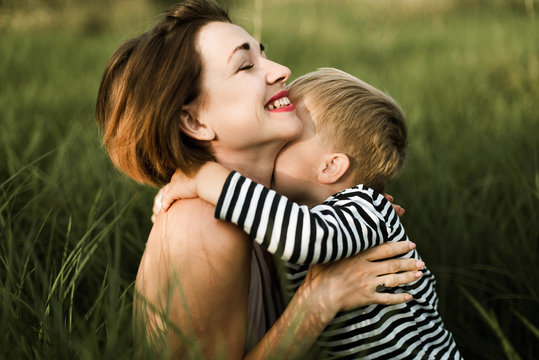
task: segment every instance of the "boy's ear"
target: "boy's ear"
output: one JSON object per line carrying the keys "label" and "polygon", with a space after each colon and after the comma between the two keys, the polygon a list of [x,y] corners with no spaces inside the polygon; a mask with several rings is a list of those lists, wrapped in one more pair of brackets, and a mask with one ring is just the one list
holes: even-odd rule
{"label": "boy's ear", "polygon": [[319,182],[326,185],[333,184],[339,181],[343,176],[349,168],[350,162],[348,156],[342,153],[333,153],[327,156],[323,164],[323,169],[319,172],[318,177]]}
{"label": "boy's ear", "polygon": [[194,113],[188,106],[183,106],[180,116],[180,129],[185,133],[191,137],[198,140],[209,141],[214,140],[216,136],[212,128],[198,120]]}

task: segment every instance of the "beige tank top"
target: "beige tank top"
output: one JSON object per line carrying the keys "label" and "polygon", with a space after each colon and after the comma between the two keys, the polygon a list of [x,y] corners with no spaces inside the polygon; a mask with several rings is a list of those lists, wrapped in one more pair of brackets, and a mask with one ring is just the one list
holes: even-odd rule
{"label": "beige tank top", "polygon": [[271,255],[265,250],[260,247],[257,243],[253,243],[253,247],[251,265],[251,276],[250,287],[248,297],[248,319],[245,352],[247,352],[258,343],[275,322],[285,308],[284,302],[276,273],[273,268],[273,264],[268,265],[268,261],[271,261]]}

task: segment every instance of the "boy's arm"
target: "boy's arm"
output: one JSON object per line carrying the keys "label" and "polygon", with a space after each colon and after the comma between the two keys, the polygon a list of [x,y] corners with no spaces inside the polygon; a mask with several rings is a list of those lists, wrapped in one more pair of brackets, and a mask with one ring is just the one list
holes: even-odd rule
{"label": "boy's arm", "polygon": [[[173,175],[169,184],[160,189],[154,200],[152,222],[155,222],[155,216],[162,210],[167,211],[174,201],[183,198],[193,198],[197,196],[214,205],[216,205],[224,184],[231,170],[215,162],[207,162],[198,170],[194,177],[187,176],[177,170]],[[384,198],[390,202],[393,208],[399,217],[403,215],[405,211],[401,206],[393,204],[393,197],[388,194],[384,194]]]}
{"label": "boy's arm", "polygon": [[225,182],[215,210],[215,217],[236,224],[270,252],[289,262],[300,264],[308,264],[323,263],[344,258],[381,243],[389,237],[386,226],[386,218],[382,216],[380,210],[389,215],[388,219],[391,223],[398,221],[396,213],[390,211],[391,204],[378,194],[372,194],[376,199],[376,204],[363,192],[354,193],[354,200],[340,200],[338,205],[318,205],[311,209],[293,202],[274,191],[252,181],[236,172],[231,172]]}
{"label": "boy's arm", "polygon": [[[175,199],[198,197],[216,206],[215,217],[238,225],[258,243],[270,252],[291,263],[306,264],[324,263],[344,258],[381,243],[388,239],[385,221],[379,210],[387,213],[392,205],[379,194],[370,196],[358,190],[354,200],[341,200],[338,205],[318,205],[311,209],[293,202],[272,190],[245,177],[215,162],[208,162],[201,167],[194,177],[189,177],[179,172],[175,173],[170,183],[163,189],[162,206],[165,212]],[[377,197],[378,206],[374,206],[372,197]],[[394,212],[391,221],[398,221]]]}
{"label": "boy's arm", "polygon": [[162,188],[154,201],[154,215],[161,210],[167,211],[175,200],[199,197],[213,205],[216,205],[222,190],[224,184],[231,170],[215,162],[207,162],[192,176],[186,175],[179,171],[176,171],[167,185]]}

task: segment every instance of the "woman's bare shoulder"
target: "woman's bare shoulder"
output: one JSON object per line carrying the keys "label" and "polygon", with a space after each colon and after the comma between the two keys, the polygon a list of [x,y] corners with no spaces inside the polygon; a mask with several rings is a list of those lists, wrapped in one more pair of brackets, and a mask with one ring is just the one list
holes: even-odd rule
{"label": "woman's bare shoulder", "polygon": [[[167,308],[169,303],[173,304],[169,320],[179,328],[192,328],[196,337],[211,340],[208,344],[226,340],[224,343],[238,343],[233,346],[241,353],[243,344],[242,338],[245,330],[247,298],[250,277],[251,241],[235,226],[216,220],[213,215],[213,206],[199,199],[181,200],[166,212],[158,216],[148,240],[136,281],[137,291],[158,308],[163,309]],[[182,347],[180,339],[173,337],[170,344],[171,348]]]}
{"label": "woman's bare shoulder", "polygon": [[240,252],[244,249],[250,249],[250,242],[246,234],[234,225],[214,218],[214,206],[198,198],[182,200],[175,204],[157,220],[157,229],[160,233],[167,241],[171,247],[180,247],[174,251],[183,252],[192,247],[196,251],[206,247],[206,251],[226,251]]}
{"label": "woman's bare shoulder", "polygon": [[[159,293],[166,292],[166,284],[176,276],[180,276],[185,287],[193,287],[203,292],[213,288],[220,288],[238,280],[241,282],[248,281],[251,257],[252,241],[241,231],[235,226],[213,218],[214,206],[200,199],[187,199],[175,204],[166,212],[158,216],[150,233],[137,275],[137,287],[145,287],[143,292],[152,298]],[[215,282],[217,277],[221,285]]]}
{"label": "woman's bare shoulder", "polygon": [[215,271],[222,271],[223,275],[232,274],[238,271],[244,271],[244,267],[249,263],[252,246],[252,241],[236,226],[214,218],[214,206],[200,199],[186,199],[174,204],[167,212],[159,215],[156,220],[147,242],[143,262],[149,265],[159,261],[165,261],[169,264],[169,268],[186,272],[194,263],[199,268],[211,268]]}

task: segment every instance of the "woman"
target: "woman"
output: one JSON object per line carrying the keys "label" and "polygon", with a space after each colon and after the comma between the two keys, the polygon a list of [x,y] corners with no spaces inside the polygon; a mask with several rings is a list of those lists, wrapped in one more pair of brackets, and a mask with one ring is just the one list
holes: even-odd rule
{"label": "woman", "polygon": [[[282,147],[301,133],[301,124],[287,98],[285,83],[291,74],[288,68],[266,59],[262,46],[240,27],[233,25],[225,12],[210,1],[185,1],[173,7],[152,30],[123,44],[109,60],[100,88],[96,112],[97,121],[104,130],[104,142],[115,165],[135,180],[152,185],[167,183],[176,168],[188,173],[208,160],[215,160],[263,184],[270,184],[275,156]],[[135,315],[155,350],[173,357],[201,355],[211,359],[226,353],[227,358],[301,357],[337,312],[373,303],[396,303],[405,301],[405,294],[392,295],[376,293],[375,288],[380,283],[395,285],[412,281],[416,267],[414,259],[371,262],[410,251],[410,243],[387,244],[334,264],[313,266],[303,284],[284,311],[271,262],[267,254],[249,240],[237,227],[213,219],[213,207],[199,199],[183,200],[157,218],[149,237],[136,280]]]}

